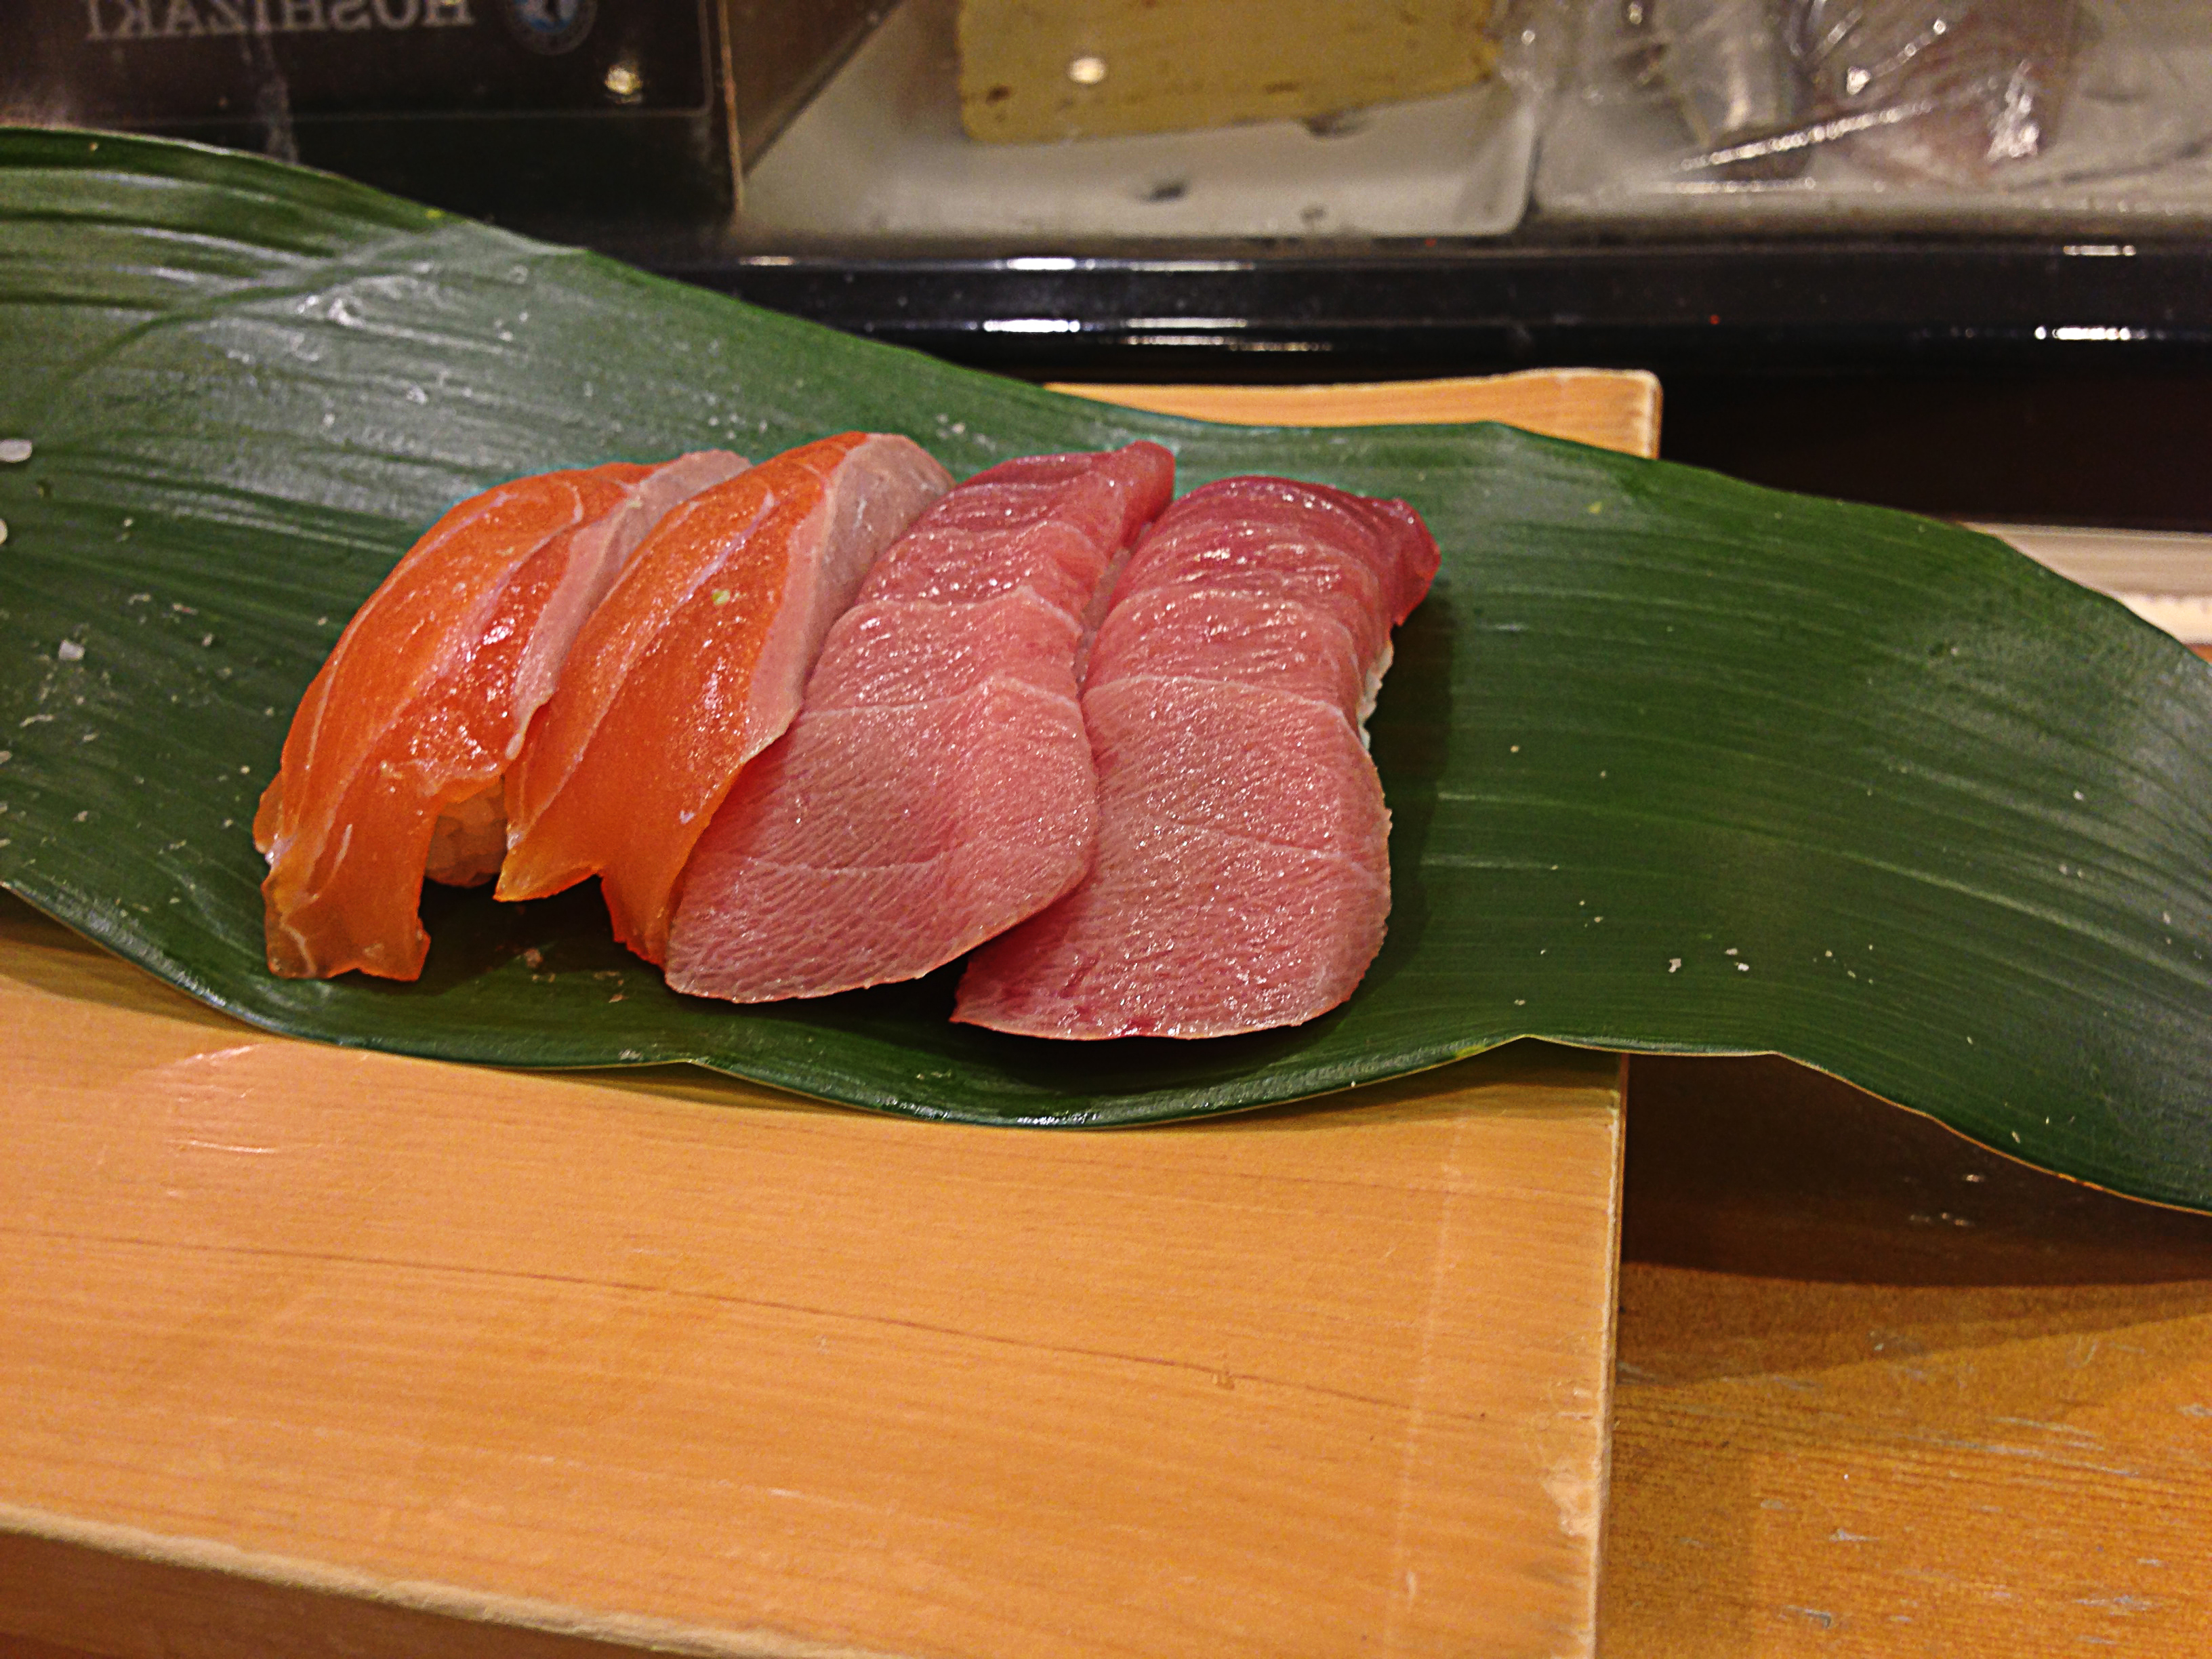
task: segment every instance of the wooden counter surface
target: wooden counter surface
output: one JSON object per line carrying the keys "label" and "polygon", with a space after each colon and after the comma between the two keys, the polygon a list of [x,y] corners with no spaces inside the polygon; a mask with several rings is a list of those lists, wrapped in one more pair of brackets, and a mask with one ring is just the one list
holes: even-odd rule
{"label": "wooden counter surface", "polygon": [[2193,1659],[2212,1651],[2212,1218],[2129,1201],[2027,1169],[1829,1079],[1777,1060],[1632,1061],[1613,1494],[1600,1631],[1607,1658],[1927,1655],[1966,1659],[2103,1652]]}

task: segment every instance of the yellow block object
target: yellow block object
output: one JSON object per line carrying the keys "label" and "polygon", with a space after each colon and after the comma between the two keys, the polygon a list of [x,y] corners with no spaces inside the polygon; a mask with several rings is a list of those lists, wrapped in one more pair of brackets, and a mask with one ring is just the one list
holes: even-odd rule
{"label": "yellow block object", "polygon": [[1486,33],[1491,0],[1407,0],[1387,6],[1358,0],[961,0],[958,21],[962,121],[969,136],[982,142],[1018,143],[1210,127],[1257,120],[1322,117],[1368,105],[1438,94],[1476,83],[1494,69],[1498,48]]}

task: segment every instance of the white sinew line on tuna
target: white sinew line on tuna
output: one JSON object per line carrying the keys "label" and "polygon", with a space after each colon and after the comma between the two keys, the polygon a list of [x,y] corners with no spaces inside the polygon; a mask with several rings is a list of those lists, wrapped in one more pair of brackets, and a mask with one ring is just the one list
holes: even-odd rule
{"label": "white sinew line on tuna", "polygon": [[1173,495],[1173,456],[1142,442],[1109,454],[1024,458],[988,470],[945,495],[878,560],[854,604],[829,635],[793,728],[743,775],[694,854],[670,938],[667,978],[678,990],[741,1001],[812,996],[921,976],[1040,910],[1073,888],[1091,866],[1097,836],[1097,782],[1079,701],[1076,660],[1110,565]]}
{"label": "white sinew line on tuna", "polygon": [[1166,512],[1130,558],[1091,654],[1082,703],[1100,780],[1101,843],[1090,877],[1062,902],[975,953],[960,985],[955,1019],[1011,1032],[1068,1038],[1218,1036],[1302,1023],[1348,998],[1381,946],[1389,906],[1389,816],[1362,728],[1389,653],[1389,630],[1418,605],[1438,568],[1437,544],[1410,507],[1285,480],[1243,477],[1197,489]]}

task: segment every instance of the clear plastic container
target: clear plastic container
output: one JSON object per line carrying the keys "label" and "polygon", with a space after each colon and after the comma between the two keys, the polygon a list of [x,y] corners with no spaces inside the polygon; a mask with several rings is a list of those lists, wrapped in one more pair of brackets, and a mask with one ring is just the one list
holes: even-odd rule
{"label": "clear plastic container", "polygon": [[2198,157],[2212,131],[2212,9],[2197,0],[1592,0],[1576,8],[1564,82],[1544,137],[1534,197],[1547,216],[1594,220],[1723,218],[1737,222],[1974,226],[2138,220],[2212,222],[2212,180]]}

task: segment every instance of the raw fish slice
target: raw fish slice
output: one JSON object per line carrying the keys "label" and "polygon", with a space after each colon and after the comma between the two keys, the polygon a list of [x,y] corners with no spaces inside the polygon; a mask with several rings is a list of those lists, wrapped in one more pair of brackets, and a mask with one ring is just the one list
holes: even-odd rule
{"label": "raw fish slice", "polygon": [[[711,830],[690,874],[669,942],[668,981],[678,990],[746,1002],[811,996],[919,976],[1060,896],[1084,873],[1097,831],[1096,784],[1073,697],[1049,696],[1025,685],[992,680],[958,696],[896,709],[830,710],[815,725],[803,761],[822,760],[798,786],[773,749],[751,770],[766,770],[765,798],[781,809],[773,819],[749,816],[742,839]],[[896,792],[864,757],[899,752]],[[811,829],[824,816],[837,820],[837,833],[817,836]]]}
{"label": "raw fish slice", "polygon": [[1132,556],[1091,653],[1082,704],[1100,779],[1101,841],[1090,876],[1062,901],[975,952],[958,991],[954,1019],[1016,1033],[1073,1038],[1220,1036],[1305,1022],[1348,998],[1382,944],[1389,909],[1388,812],[1360,726],[1389,648],[1388,631],[1419,602],[1437,568],[1437,547],[1410,508],[1281,480],[1231,480],[1199,490],[1171,507]]}
{"label": "raw fish slice", "polygon": [[[1002,464],[966,483],[911,533],[920,538],[862,597],[864,600],[903,598],[942,604],[975,602],[1024,589],[1070,615],[1079,615],[1096,592],[1101,575],[1099,544],[1122,536],[1122,501],[1113,489],[1101,489],[1071,495],[1072,479],[1047,480],[1018,471],[1075,458],[1037,457]],[[1146,463],[1152,471],[1173,463]]]}
{"label": "raw fish slice", "polygon": [[1212,1036],[1303,1022],[1345,1000],[1381,946],[1389,904],[1387,808],[1357,732],[1337,707],[1261,688],[1210,681],[1122,680],[1086,693],[1084,706],[1100,771],[1101,847],[1091,878],[1066,899],[975,953],[960,987],[956,1019],[1023,1034],[1060,1036]]}
{"label": "raw fish slice", "polygon": [[1185,514],[1180,504],[1133,554],[1114,592],[1115,606],[1150,587],[1192,586],[1283,597],[1322,608],[1346,628],[1365,660],[1380,659],[1395,618],[1403,618],[1425,592],[1435,566],[1406,562],[1404,546],[1434,545],[1412,510],[1401,502],[1354,497],[1316,498],[1309,487],[1273,478],[1232,478],[1206,488],[1203,511]]}
{"label": "raw fish slice", "polygon": [[1212,679],[1268,684],[1283,692],[1309,696],[1338,708],[1363,708],[1369,694],[1356,642],[1342,623],[1307,605],[1245,592],[1164,586],[1146,590],[1117,603],[1091,649],[1091,671],[1101,684],[1143,677]]}
{"label": "raw fish slice", "polygon": [[518,479],[456,506],[431,527],[354,617],[305,696],[255,819],[255,839],[271,866],[264,887],[269,966],[285,977],[325,976],[355,969],[386,978],[417,977],[428,945],[416,914],[423,875],[462,883],[488,878],[500,861],[500,784],[584,619],[653,523],[682,497],[743,470],[740,457],[705,451],[655,467],[624,463]]}
{"label": "raw fish slice", "polygon": [[544,896],[598,873],[617,939],[649,961],[663,961],[679,881],[696,843],[744,766],[790,725],[822,640],[882,550],[951,484],[941,466],[906,438],[854,432],[798,447],[683,504],[647,539],[580,635],[556,690],[532,729],[507,785],[508,847],[497,894],[507,900]]}
{"label": "raw fish slice", "polygon": [[858,604],[833,629],[793,730],[742,777],[696,854],[670,940],[669,980],[678,989],[743,1001],[817,995],[921,975],[1048,905],[1079,881],[1091,858],[1097,827],[1097,782],[1078,699],[1075,666],[1087,613],[1114,558],[1172,495],[1172,456],[1142,443],[1107,455],[1036,458],[1004,464],[960,486],[923,516],[872,571]]}
{"label": "raw fish slice", "polygon": [[[455,684],[441,684],[418,713],[419,719],[435,719],[441,706],[508,705],[498,725],[505,735],[500,772],[518,757],[532,717],[553,694],[568,654],[587,616],[605,599],[629,558],[665,515],[688,497],[744,472],[748,463],[726,451],[695,452],[650,470],[632,486],[629,500],[611,512],[567,532],[527,561],[507,586],[475,653]],[[501,866],[506,841],[502,777],[495,777],[477,794],[451,803],[437,821],[426,874],[450,884],[472,885],[492,878]]]}
{"label": "raw fish slice", "polygon": [[899,599],[862,599],[836,624],[808,684],[801,719],[830,708],[870,704],[894,706],[959,695],[993,678],[1024,678],[1046,690],[1063,689],[1067,673],[1054,659],[1069,649],[1081,630],[1073,617],[1026,590],[969,605]]}

